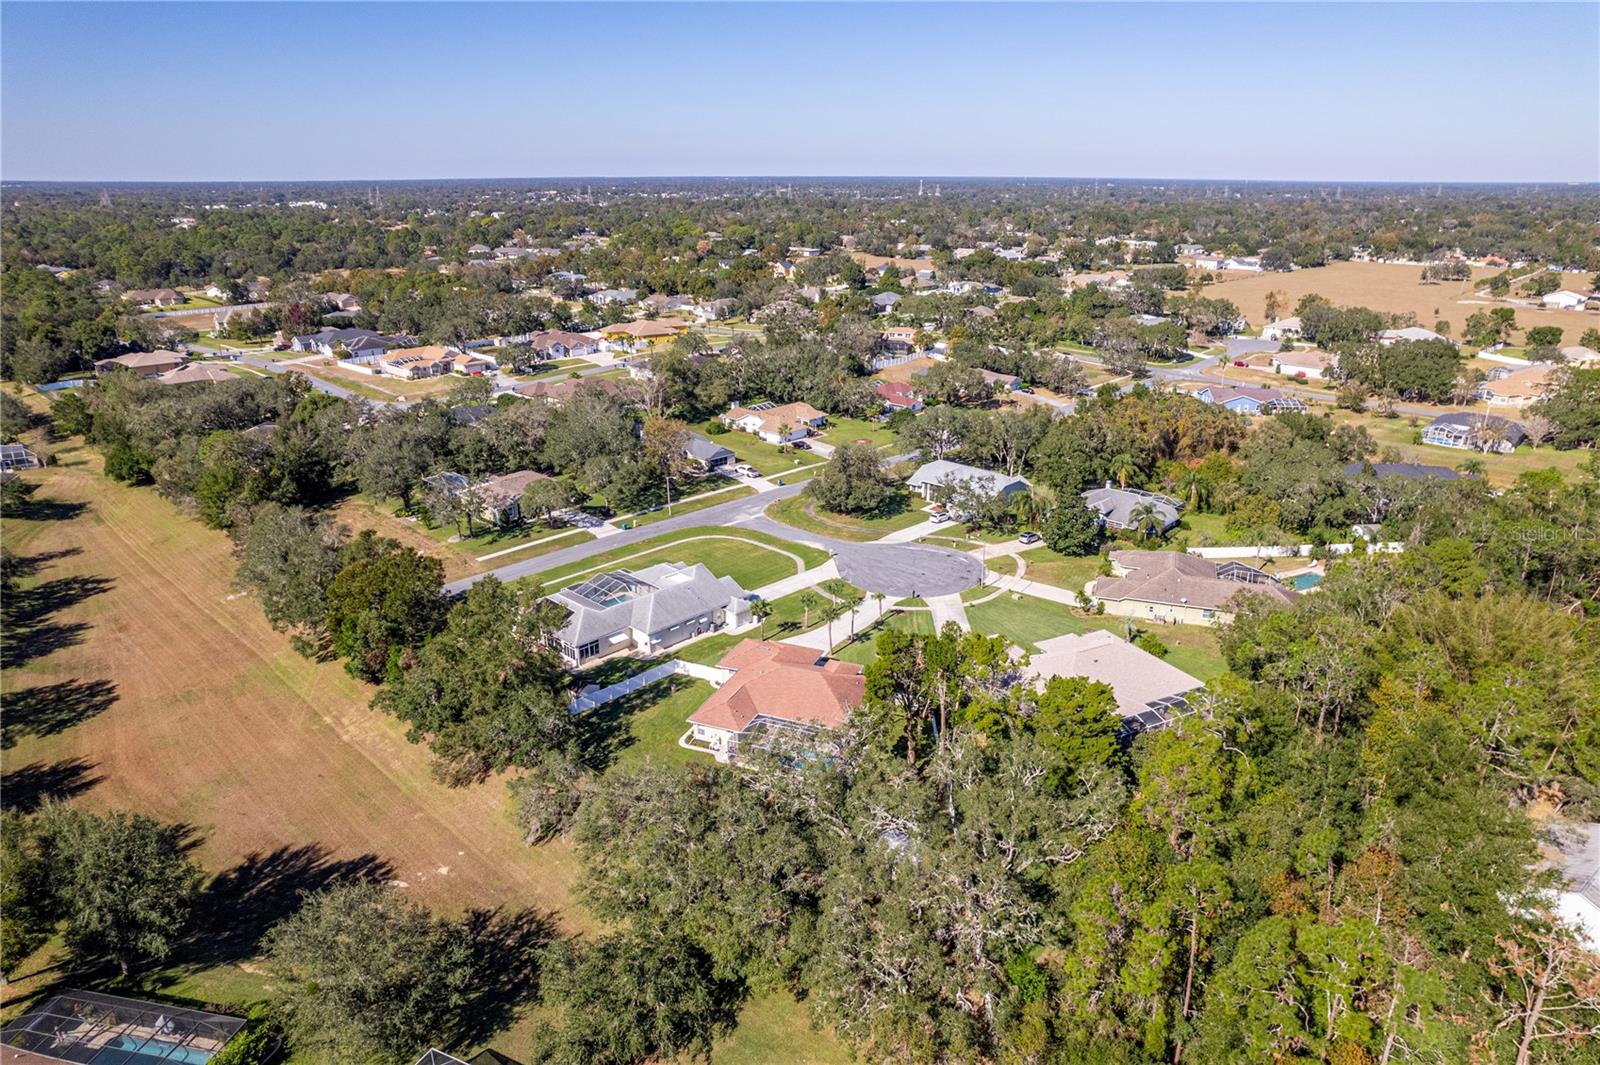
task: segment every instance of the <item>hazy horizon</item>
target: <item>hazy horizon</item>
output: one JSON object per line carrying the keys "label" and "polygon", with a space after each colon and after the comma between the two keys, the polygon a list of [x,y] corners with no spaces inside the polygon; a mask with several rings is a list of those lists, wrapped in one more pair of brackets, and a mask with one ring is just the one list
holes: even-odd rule
{"label": "hazy horizon", "polygon": [[575,179],[914,177],[979,180],[1097,180],[1421,184],[1572,184],[1600,180],[1600,4],[776,5],[714,4],[6,4],[0,6],[1,176],[5,181],[250,183]]}

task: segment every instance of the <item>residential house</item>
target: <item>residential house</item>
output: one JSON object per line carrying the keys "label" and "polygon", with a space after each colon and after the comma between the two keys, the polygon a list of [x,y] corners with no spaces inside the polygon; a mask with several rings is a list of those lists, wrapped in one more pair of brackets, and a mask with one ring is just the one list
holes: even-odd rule
{"label": "residential house", "polygon": [[665,293],[658,292],[648,295],[639,301],[641,305],[647,312],[662,313],[678,310],[691,309],[695,306],[696,301],[694,297],[683,295],[669,295]]}
{"label": "residential house", "polygon": [[1260,596],[1283,605],[1293,605],[1299,594],[1263,572],[1238,562],[1217,563],[1181,552],[1122,550],[1109,553],[1114,575],[1091,581],[1085,588],[1086,594],[1110,614],[1166,623],[1216,625],[1232,621],[1233,612],[1228,607],[1239,594]]}
{"label": "residential house", "polygon": [[1069,634],[1039,641],[1028,668],[1028,678],[1041,690],[1052,677],[1082,677],[1111,687],[1119,713],[1124,720],[1124,733],[1129,735],[1168,726],[1188,710],[1188,697],[1203,686],[1203,682],[1148,652],[1104,629],[1078,634]]}
{"label": "residential house", "polygon": [[377,372],[400,379],[417,379],[439,376],[452,372],[465,375],[480,375],[494,368],[494,363],[482,356],[439,345],[395,349],[381,356],[376,361]]}
{"label": "residential house", "polygon": [[1510,454],[1528,435],[1520,424],[1494,415],[1466,413],[1447,413],[1439,416],[1422,429],[1421,442],[1438,446]]}
{"label": "residential house", "polygon": [[748,624],[751,616],[747,593],[730,577],[716,577],[702,564],[666,562],[634,571],[620,570],[606,571],[548,596],[549,601],[567,609],[568,619],[550,635],[550,642],[570,667],[632,648],[650,655],[696,636],[726,628],[738,628]]}
{"label": "residential house", "polygon": [[175,289],[164,287],[149,289],[136,289],[124,291],[121,295],[122,299],[137,303],[142,307],[159,307],[175,305],[184,302],[185,297]]}
{"label": "residential house", "polygon": [[13,472],[19,470],[36,468],[43,465],[37,454],[25,445],[18,443],[0,444],[0,472]]}
{"label": "residential house", "polygon": [[1022,387],[1022,379],[1015,375],[998,372],[978,367],[978,371],[985,381],[997,393],[1016,391]]}
{"label": "residential house", "polygon": [[533,381],[518,386],[513,390],[518,395],[553,406],[560,406],[581,390],[598,391],[617,396],[623,395],[623,387],[616,380],[600,377],[579,378]]}
{"label": "residential house", "polygon": [[916,350],[916,328],[907,326],[896,326],[883,329],[881,345],[884,351],[893,354],[908,354]]}
{"label": "residential house", "polygon": [[1261,335],[1263,339],[1281,341],[1286,339],[1297,338],[1302,335],[1302,321],[1298,316],[1271,321],[1262,327]]}
{"label": "residential house", "polygon": [[498,526],[509,526],[519,524],[523,519],[521,498],[528,486],[537,481],[550,480],[545,474],[530,470],[521,470],[489,478],[478,485],[476,491],[485,518]]}
{"label": "residential house", "polygon": [[873,382],[873,390],[885,410],[890,413],[902,411],[920,412],[924,406],[923,396],[909,384],[875,378]]}
{"label": "residential house", "polygon": [[1447,467],[1403,462],[1395,463],[1367,463],[1358,462],[1346,464],[1341,470],[1347,477],[1365,474],[1377,477],[1399,477],[1411,480],[1425,480],[1429,479],[1450,480],[1460,479],[1462,475],[1456,471]]}
{"label": "residential house", "polygon": [[1287,411],[1304,411],[1304,404],[1278,389],[1248,386],[1207,385],[1194,393],[1195,397],[1203,402],[1222,406],[1229,410],[1249,415]]}
{"label": "residential house", "polygon": [[1559,290],[1543,295],[1541,302],[1546,309],[1566,310],[1583,310],[1587,301],[1591,297],[1568,290]]}
{"label": "residential house", "polygon": [[325,293],[323,299],[332,304],[336,311],[351,312],[362,310],[359,298],[349,293]]}
{"label": "residential house", "polygon": [[342,348],[347,360],[372,361],[389,350],[415,344],[412,338],[400,336],[386,336],[367,329],[355,327],[341,328],[323,328],[315,333],[291,338],[289,348],[296,352],[314,353],[333,358]]}
{"label": "residential house", "polygon": [[908,486],[930,502],[959,487],[978,492],[989,498],[1005,498],[1030,489],[1030,482],[1021,476],[1009,475],[972,466],[946,459],[940,459],[922,464],[907,481]]}
{"label": "residential house", "polygon": [[688,718],[689,730],[680,741],[684,746],[709,752],[720,762],[729,762],[742,746],[778,733],[809,737],[823,731],[841,729],[853,708],[860,706],[865,698],[865,680],[861,666],[837,660],[821,660],[816,650],[789,644],[746,639],[730,650],[717,664],[733,674]]}
{"label": "residential house", "polygon": [[691,432],[685,448],[685,455],[702,469],[708,471],[716,471],[737,463],[737,456],[732,450],[714,443],[705,437]]}
{"label": "residential house", "polygon": [[176,385],[202,383],[218,383],[239,380],[218,365],[191,363],[162,373],[154,378],[157,383],[163,385]]}
{"label": "residential house", "polygon": [[1208,253],[1195,256],[1194,265],[1199,270],[1224,271],[1260,272],[1263,268],[1259,257],[1243,256],[1230,256],[1213,253]]}
{"label": "residential house", "polygon": [[774,444],[790,443],[810,435],[812,430],[826,424],[826,414],[801,401],[780,405],[761,403],[748,406],[736,406],[721,416],[722,422],[732,428],[755,435],[766,442]]}
{"label": "residential house", "polygon": [[102,374],[117,369],[129,370],[145,378],[153,378],[182,366],[186,363],[188,356],[179,352],[162,349],[149,352],[135,352],[95,361],[96,374]]}
{"label": "residential house", "polygon": [[1561,355],[1568,364],[1586,368],[1600,367],[1600,353],[1591,348],[1580,345],[1571,345],[1559,349]]}
{"label": "residential house", "polygon": [[1420,341],[1449,340],[1433,330],[1414,326],[1397,329],[1386,329],[1379,332],[1377,336],[1378,343],[1383,346],[1389,346],[1401,341]]}
{"label": "residential house", "polygon": [[1134,528],[1139,524],[1139,518],[1135,516],[1147,504],[1154,508],[1156,520],[1154,531],[1163,534],[1179,522],[1182,505],[1177,499],[1141,490],[1117,488],[1108,481],[1100,488],[1090,489],[1080,494],[1085,505],[1099,515],[1103,529],[1115,531]]}
{"label": "residential house", "polygon": [[1291,351],[1272,353],[1269,363],[1275,371],[1286,376],[1312,380],[1326,379],[1337,369],[1338,357],[1333,353],[1320,350],[1295,349]]}
{"label": "residential house", "polygon": [[590,294],[587,298],[597,305],[622,304],[631,304],[637,300],[638,294],[636,290],[627,288],[621,289],[606,289]]}
{"label": "residential house", "polygon": [[721,298],[707,301],[694,305],[693,312],[697,318],[703,322],[722,320],[731,317],[738,312],[739,304],[738,300],[730,298]]}
{"label": "residential house", "polygon": [[900,294],[893,292],[880,292],[872,298],[872,308],[875,313],[883,313],[891,311],[902,298]]}
{"label": "residential house", "polygon": [[1475,397],[1485,401],[1492,406],[1526,408],[1541,400],[1557,383],[1557,366],[1547,363],[1540,363],[1494,376],[1482,383],[1475,392]]}
{"label": "residential house", "polygon": [[572,357],[587,357],[600,351],[601,341],[580,333],[561,330],[548,330],[532,333],[527,340],[527,345],[537,353],[541,359],[562,359]]}
{"label": "residential house", "polygon": [[635,351],[669,341],[688,329],[687,323],[671,320],[638,320],[608,325],[599,330],[606,345],[614,350]]}

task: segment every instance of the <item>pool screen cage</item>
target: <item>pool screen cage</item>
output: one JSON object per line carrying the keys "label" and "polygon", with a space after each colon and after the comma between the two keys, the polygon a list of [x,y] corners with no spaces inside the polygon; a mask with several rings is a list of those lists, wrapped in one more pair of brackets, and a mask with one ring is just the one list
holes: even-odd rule
{"label": "pool screen cage", "polygon": [[82,1065],[149,1065],[151,1059],[196,1065],[216,1054],[246,1023],[243,1019],[194,1009],[91,992],[72,991],[55,994],[0,1030],[0,1053],[9,1063],[14,1052]]}

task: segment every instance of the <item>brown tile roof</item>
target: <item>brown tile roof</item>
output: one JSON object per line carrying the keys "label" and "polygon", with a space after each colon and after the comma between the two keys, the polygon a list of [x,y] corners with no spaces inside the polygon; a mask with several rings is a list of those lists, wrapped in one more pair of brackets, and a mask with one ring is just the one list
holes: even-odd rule
{"label": "brown tile roof", "polygon": [[804,402],[795,402],[777,406],[763,410],[752,410],[742,406],[731,409],[724,417],[728,422],[735,422],[746,417],[754,416],[759,417],[762,431],[776,433],[783,425],[788,425],[792,428],[805,425],[826,417],[825,413]]}
{"label": "brown tile roof", "polygon": [[155,379],[158,384],[173,385],[196,383],[215,383],[236,380],[235,376],[218,366],[194,364],[190,364],[160,374]]}
{"label": "brown tile roof", "polygon": [[649,339],[675,336],[687,327],[687,323],[680,322],[669,324],[660,321],[642,320],[607,325],[600,330],[606,336],[629,336],[639,339]]}
{"label": "brown tile roof", "polygon": [[1187,553],[1131,550],[1111,552],[1110,559],[1114,565],[1129,571],[1124,577],[1098,578],[1094,583],[1093,596],[1098,599],[1129,600],[1212,609],[1222,608],[1238,593],[1266,596],[1287,604],[1298,599],[1298,593],[1275,581],[1252,583],[1219,578],[1217,564]]}
{"label": "brown tile roof", "polygon": [[145,369],[177,366],[187,361],[187,355],[173,351],[163,349],[154,351],[128,353],[120,356],[99,360],[95,366],[119,365],[132,369]]}
{"label": "brown tile roof", "polygon": [[834,660],[818,666],[817,651],[792,645],[746,639],[730,650],[718,664],[736,672],[689,718],[689,722],[742,733],[759,716],[827,728],[842,727],[851,708],[861,705],[865,692],[865,680],[860,666]]}
{"label": "brown tile roof", "polygon": [[528,398],[539,399],[551,404],[559,404],[566,401],[581,387],[588,386],[614,395],[622,393],[622,388],[615,380],[598,377],[571,378],[530,382],[516,387],[515,392]]}

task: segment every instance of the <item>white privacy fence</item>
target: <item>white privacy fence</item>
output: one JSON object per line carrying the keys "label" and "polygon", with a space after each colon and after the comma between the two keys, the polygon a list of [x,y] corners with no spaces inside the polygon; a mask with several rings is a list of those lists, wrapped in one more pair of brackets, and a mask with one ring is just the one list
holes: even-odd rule
{"label": "white privacy fence", "polygon": [[675,675],[685,675],[710,682],[714,686],[720,686],[734,674],[732,670],[674,659],[657,665],[616,683],[603,688],[588,687],[571,700],[570,708],[572,713],[580,713],[606,704],[659,681]]}
{"label": "white privacy fence", "polygon": [[[1261,545],[1218,547],[1190,547],[1187,552],[1206,559],[1237,559],[1257,557],[1309,557],[1316,549],[1315,545],[1304,544],[1291,546]],[[1403,542],[1363,543],[1359,545],[1348,543],[1323,545],[1324,549],[1331,555],[1343,555],[1352,553],[1358,547],[1376,553],[1401,553],[1405,546]]]}

